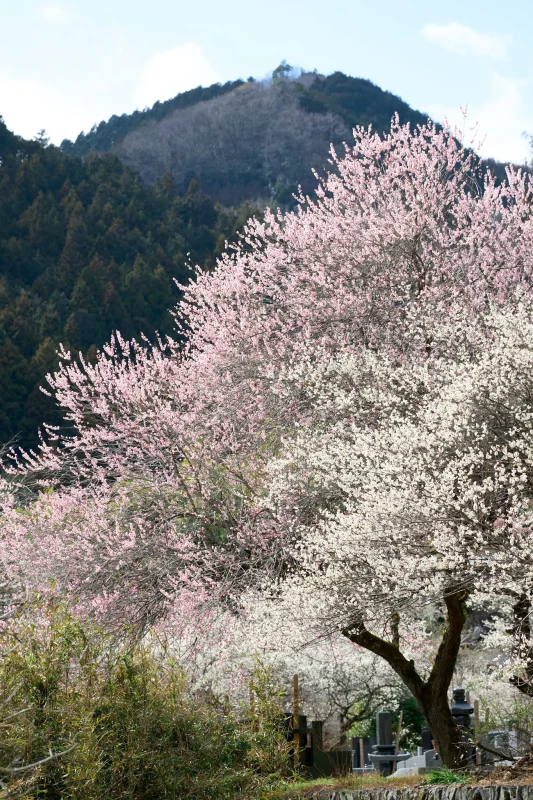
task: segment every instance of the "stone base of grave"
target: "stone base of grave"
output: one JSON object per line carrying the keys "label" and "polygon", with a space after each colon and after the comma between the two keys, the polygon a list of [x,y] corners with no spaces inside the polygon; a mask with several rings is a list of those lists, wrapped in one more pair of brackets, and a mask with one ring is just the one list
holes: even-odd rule
{"label": "stone base of grave", "polygon": [[398,769],[390,777],[400,777],[414,775],[421,775],[431,771],[442,767],[442,763],[437,753],[433,750],[428,750],[423,753],[411,757],[399,764]]}

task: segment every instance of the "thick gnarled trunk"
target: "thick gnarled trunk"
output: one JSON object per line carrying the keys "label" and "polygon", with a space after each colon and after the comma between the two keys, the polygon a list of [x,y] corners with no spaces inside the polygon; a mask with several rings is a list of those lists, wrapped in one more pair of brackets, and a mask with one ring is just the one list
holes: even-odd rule
{"label": "thick gnarled trunk", "polygon": [[451,768],[459,768],[465,766],[467,758],[467,748],[460,730],[453,719],[448,702],[448,692],[453,676],[461,639],[461,635],[466,619],[465,603],[468,595],[464,590],[450,590],[444,598],[447,610],[445,630],[428,679],[424,681],[417,672],[413,661],[406,658],[399,649],[398,636],[394,634],[392,643],[369,632],[361,622],[345,629],[342,633],[353,642],[383,658],[399,676],[416,700],[434,737],[436,748],[444,765]]}
{"label": "thick gnarled trunk", "polygon": [[432,733],[436,748],[444,766],[456,769],[467,765],[467,748],[461,730],[456,724],[449,707],[447,693],[443,696],[438,696],[433,692],[429,691],[421,697],[415,697],[421,710]]}

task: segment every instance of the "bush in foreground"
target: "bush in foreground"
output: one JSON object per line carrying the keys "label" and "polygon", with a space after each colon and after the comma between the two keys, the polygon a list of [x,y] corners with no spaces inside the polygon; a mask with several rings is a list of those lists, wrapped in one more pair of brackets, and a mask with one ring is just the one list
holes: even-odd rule
{"label": "bush in foreground", "polygon": [[279,695],[270,684],[268,673],[258,668],[250,688],[255,693],[255,714],[247,710],[234,711],[226,699],[197,700],[190,692],[182,668],[168,657],[155,657],[145,645],[117,645],[107,634],[76,619],[58,602],[37,605],[30,615],[21,616],[3,630],[3,657],[0,661],[0,712],[2,723],[0,754],[4,796],[44,797],[48,800],[114,800],[119,798],[201,800],[260,796],[289,766],[288,753],[280,722]]}

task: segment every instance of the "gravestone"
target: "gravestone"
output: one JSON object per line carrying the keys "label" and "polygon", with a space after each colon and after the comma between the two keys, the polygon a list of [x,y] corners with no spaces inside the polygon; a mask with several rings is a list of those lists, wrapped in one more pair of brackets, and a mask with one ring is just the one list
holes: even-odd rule
{"label": "gravestone", "polygon": [[373,748],[374,752],[369,754],[369,758],[375,769],[379,770],[383,775],[387,775],[391,774],[395,762],[403,761],[411,757],[411,753],[395,753],[396,746],[393,742],[392,729],[392,714],[389,712],[378,712],[376,716],[376,721],[377,743]]}
{"label": "gravestone", "polygon": [[433,749],[433,736],[429,728],[424,728],[421,732],[421,747],[423,750],[423,752]]}
{"label": "gravestone", "polygon": [[468,761],[474,760],[474,750],[471,744],[471,735],[470,733],[471,721],[474,709],[466,699],[466,691],[462,688],[457,688],[453,690],[453,700],[450,709],[453,717],[458,727],[464,731],[463,740],[466,744]]}
{"label": "gravestone", "polygon": [[466,701],[466,691],[462,688],[457,688],[453,690],[453,700],[450,710],[455,721],[458,726],[466,730],[470,729],[471,721],[471,717],[474,712],[474,708]]}
{"label": "gravestone", "polygon": [[376,731],[377,745],[389,747],[393,745],[392,730],[392,714],[389,712],[378,712],[376,715]]}
{"label": "gravestone", "polygon": [[367,769],[371,768],[369,754],[376,744],[377,740],[376,737],[352,737],[350,741],[352,757],[352,771]]}

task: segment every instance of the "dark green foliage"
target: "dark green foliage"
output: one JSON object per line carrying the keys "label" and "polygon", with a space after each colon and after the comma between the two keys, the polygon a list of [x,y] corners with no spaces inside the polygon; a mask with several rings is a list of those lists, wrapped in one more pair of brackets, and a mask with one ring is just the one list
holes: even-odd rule
{"label": "dark green foliage", "polygon": [[393,714],[393,727],[397,727],[399,720],[400,711],[403,713],[402,720],[402,733],[400,741],[400,747],[408,749],[415,748],[420,744],[422,730],[427,727],[424,717],[417,704],[413,696],[409,694],[405,694],[401,698]]}
{"label": "dark green foliage", "polygon": [[0,115],[0,163],[9,156],[16,156],[17,154],[21,157],[28,156],[39,149],[39,143],[32,141],[27,141],[16,135],[10,131],[5,124],[3,119]]}
{"label": "dark green foliage", "polygon": [[347,76],[340,72],[336,72],[326,77],[317,75],[309,88],[301,87],[301,104],[304,109],[312,113],[325,113],[329,111],[339,116],[351,128],[360,125],[366,127],[371,123],[374,130],[380,132],[390,130],[391,117],[398,112],[401,123],[410,122],[412,126],[426,123],[429,116],[413,109],[399,97],[380,88],[369,80]]}
{"label": "dark green foliage", "polygon": [[189,263],[212,267],[225,242],[235,238],[236,230],[253,211],[250,206],[230,211],[214,205],[193,180],[184,195],[179,197],[170,181],[163,179],[147,189],[136,175],[121,164],[116,155],[92,156],[83,161],[41,141],[26,142],[8,131],[0,119],[0,444],[20,434],[23,445],[35,445],[38,427],[44,421],[57,425],[59,421],[52,401],[39,390],[47,373],[57,368],[56,348],[61,341],[67,349],[92,355],[117,329],[127,338],[142,332],[151,339],[156,333],[171,334],[173,325],[169,310],[179,297],[174,278],[185,283],[190,277]]}

